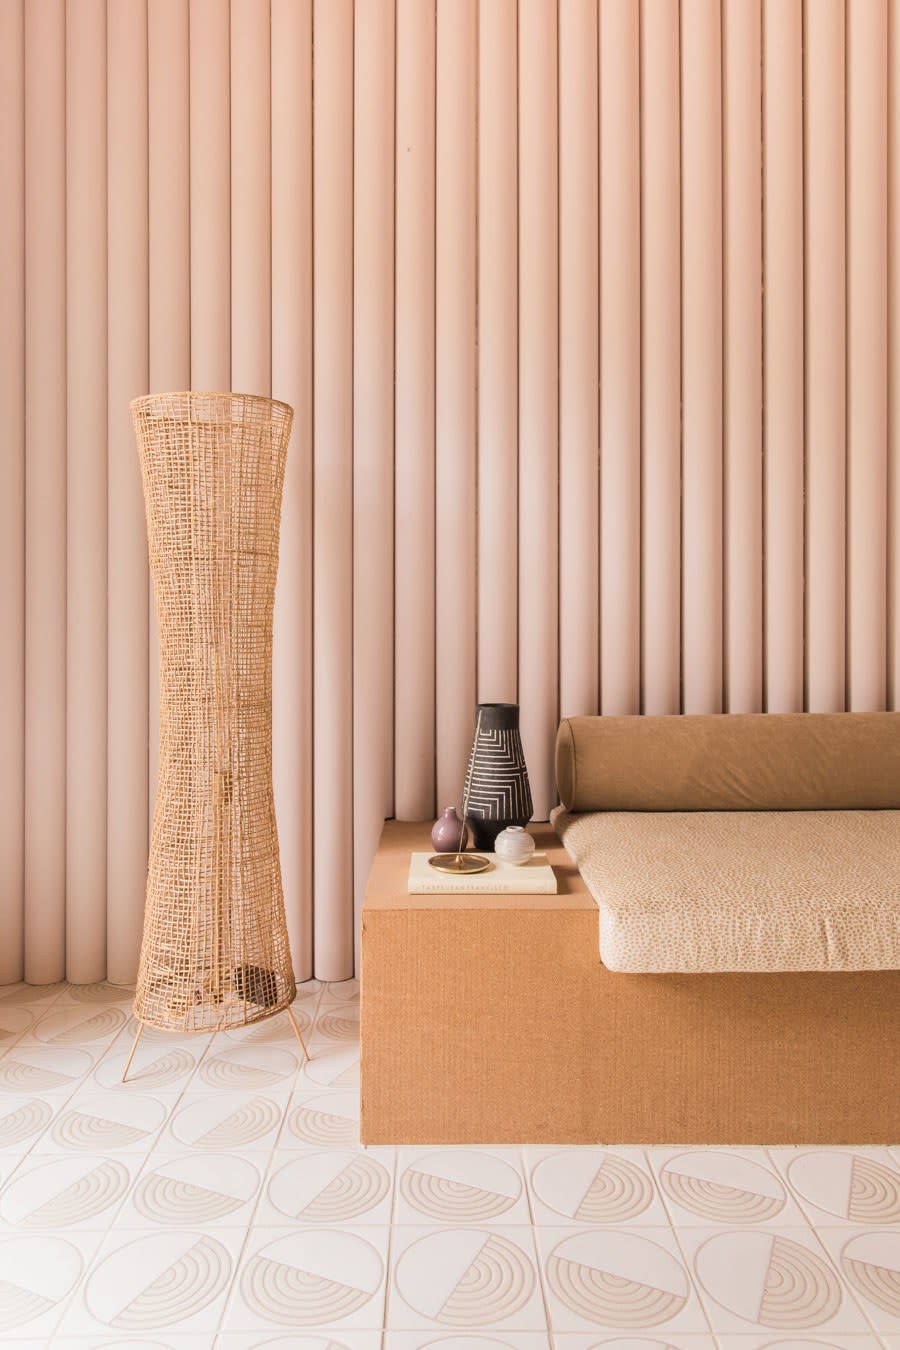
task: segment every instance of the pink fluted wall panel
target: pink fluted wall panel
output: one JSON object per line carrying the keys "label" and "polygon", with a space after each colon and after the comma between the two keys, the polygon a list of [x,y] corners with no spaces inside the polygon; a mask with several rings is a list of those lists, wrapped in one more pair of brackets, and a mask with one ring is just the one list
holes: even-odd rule
{"label": "pink fluted wall panel", "polygon": [[764,97],[763,116],[764,200],[764,283],[765,419],[764,423],[765,615],[765,688],[767,712],[799,711],[803,706],[803,223],[802,51],[802,13],[800,0],[764,0]]}
{"label": "pink fluted wall panel", "polygon": [[719,6],[711,0],[685,0],[681,7],[682,301],[682,389],[683,411],[682,454],[682,612],[683,624],[682,647],[683,712],[711,713],[722,711],[723,638],[722,433],[722,235],[721,110],[721,16]]}
{"label": "pink fluted wall panel", "polygon": [[558,171],[557,13],[553,7],[524,4],[519,11],[519,661],[519,694],[522,741],[529,768],[536,819],[545,819],[556,800],[554,769],[555,724],[558,718],[558,654],[556,642],[547,638],[558,633],[558,221],[556,188]]}
{"label": "pink fluted wall panel", "polygon": [[761,6],[758,0],[727,0],[723,7],[723,154],[724,358],[724,709],[729,712],[760,712],[763,705],[762,634],[763,567],[762,548],[762,309]]}
{"label": "pink fluted wall panel", "polygon": [[807,0],[805,19],[805,301],[806,678],[807,707],[812,711],[841,711],[845,703],[846,315],[845,147],[845,0]]}
{"label": "pink fluted wall panel", "polygon": [[640,418],[641,412],[640,175],[639,8],[632,0],[602,0],[600,8],[600,495],[600,704],[603,714],[632,714],[640,711]]}
{"label": "pink fluted wall panel", "polygon": [[0,928],[5,936],[0,948],[0,985],[20,979],[23,973],[24,712],[25,565],[25,378],[24,355],[25,313],[25,228],[24,195],[25,169],[24,0],[0,5],[0,295],[0,401],[6,412],[6,444],[0,459],[0,688],[0,743],[5,748],[0,765]]}
{"label": "pink fluted wall panel", "polygon": [[518,33],[516,0],[482,0],[479,6],[478,287],[478,578],[478,699],[482,701],[516,701],[518,682],[518,181]]}
{"label": "pink fluted wall panel", "polygon": [[27,0],[25,11],[25,459],[25,855],[25,979],[38,984],[61,980],[65,974],[66,818],[66,411],[66,7]]}
{"label": "pink fluted wall panel", "polygon": [[107,771],[107,427],[107,215],[106,0],[86,0],[66,8],[66,44],[67,412],[67,614],[79,617],[67,625],[66,866],[66,978],[81,984],[106,977]]}
{"label": "pink fluted wall panel", "polygon": [[190,0],[190,283],[191,387],[198,390],[222,391],[231,387],[231,248],[230,95],[231,81],[230,4],[219,0]]}
{"label": "pink fluted wall panel", "polygon": [[[148,121],[150,298],[149,307],[150,392],[178,390],[191,387],[190,255],[190,17],[189,0],[166,0],[148,5]],[[152,821],[158,777],[159,711],[159,649],[155,600],[150,580],[149,630],[149,807]]]}
{"label": "pink fluted wall panel", "polygon": [[888,214],[888,443],[887,602],[887,707],[900,712],[900,77],[900,6],[896,0],[890,0],[888,12]]}
{"label": "pink fluted wall panel", "polygon": [[680,587],[681,583],[681,230],[680,167],[680,41],[678,8],[665,0],[641,0],[641,179],[642,275],[641,279],[642,515],[642,711],[651,714],[672,714],[680,711],[681,687]]}
{"label": "pink fluted wall panel", "polygon": [[519,700],[538,816],[554,804],[552,744],[559,712],[844,707],[896,705],[900,660],[900,488],[898,190],[900,23],[895,0],[528,0],[89,0],[68,6],[9,0],[0,14],[1,385],[12,435],[0,468],[2,767],[0,978],[134,978],[157,742],[156,631],[149,618],[145,526],[128,400],[150,388],[245,386],[289,400],[296,413],[285,488],[274,644],[274,774],[288,915],[298,976],[348,977],[359,949],[353,930],[383,816],[425,815],[459,796],[475,700]]}
{"label": "pink fluted wall panel", "polygon": [[108,6],[107,99],[108,183],[108,438],[107,457],[108,479],[108,781],[107,974],[117,984],[135,979],[144,902],[148,840],[148,746],[152,734],[148,722],[148,612],[149,582],[143,496],[128,402],[149,388],[149,346],[148,19],[146,3]]}
{"label": "pink fluted wall panel", "polygon": [[314,822],[315,970],[320,979],[341,980],[353,974],[352,737],[353,686],[352,679],[352,544],[353,216],[353,0],[315,0],[313,14],[314,70],[313,129],[313,224],[314,350],[314,454],[313,477],[314,545]]}
{"label": "pink fluted wall panel", "polygon": [[560,712],[564,716],[597,713],[599,704],[599,485],[598,462],[599,428],[599,304],[598,13],[593,0],[576,0],[559,8],[559,383],[559,609]]}
{"label": "pink fluted wall panel", "polygon": [[283,494],[278,582],[276,587],[273,644],[273,780],[287,921],[295,972],[298,979],[309,979],[313,969],[312,630],[312,0],[272,0],[271,33],[272,166],[272,389],[294,408],[293,430],[287,458]]}
{"label": "pink fluted wall panel", "polygon": [[270,121],[271,97],[271,23],[270,0],[231,0],[231,116],[231,375],[229,388],[271,395],[271,144]]}
{"label": "pink fluted wall panel", "polygon": [[[148,127],[150,303],[149,310],[150,370],[151,392],[164,392],[189,387],[191,378],[191,157],[190,5],[188,0],[166,0],[148,5]],[[203,29],[195,32],[195,43],[203,40]]]}
{"label": "pink fluted wall panel", "polygon": [[847,14],[847,648],[847,704],[851,711],[878,711],[885,707],[886,679],[886,506],[887,484],[887,83],[887,0],[849,0]]}
{"label": "pink fluted wall panel", "polygon": [[354,490],[354,897],[357,926],[368,873],[384,820],[393,811],[394,433],[394,169],[395,159],[394,88],[395,51],[394,0],[357,5],[355,18],[354,289]]}
{"label": "pink fluted wall panel", "polygon": [[435,423],[435,0],[398,0],[396,15],[396,226],[395,317],[395,716],[394,731],[395,809],[399,819],[421,819],[433,814],[435,785]]}
{"label": "pink fluted wall panel", "polygon": [[477,6],[474,0],[438,0],[436,70],[435,397],[435,571],[436,761],[437,808],[458,803],[472,737],[476,682],[476,227]]}

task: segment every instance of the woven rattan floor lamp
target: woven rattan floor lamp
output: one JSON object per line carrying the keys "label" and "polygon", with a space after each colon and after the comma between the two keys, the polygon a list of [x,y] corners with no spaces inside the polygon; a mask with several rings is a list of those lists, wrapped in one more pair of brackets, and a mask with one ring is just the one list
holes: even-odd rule
{"label": "woven rattan floor lamp", "polygon": [[252,1023],[286,1009],[305,1056],[309,1058],[290,1006],[296,992],[285,919],[272,782],[271,684],[273,611],[284,466],[293,413],[288,405],[257,396],[187,392],[146,396],[131,404],[143,479],[151,572],[155,587],[160,639],[160,769],[150,848],[143,937],[134,1005],[138,1029],[123,1076],[125,1080],[144,1025],[182,1032],[206,1032]]}

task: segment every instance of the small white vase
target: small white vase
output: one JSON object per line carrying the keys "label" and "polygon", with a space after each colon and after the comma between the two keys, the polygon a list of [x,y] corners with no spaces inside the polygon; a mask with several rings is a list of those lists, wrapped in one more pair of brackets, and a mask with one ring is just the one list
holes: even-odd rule
{"label": "small white vase", "polygon": [[521,826],[511,826],[498,833],[494,847],[497,857],[503,861],[515,865],[520,865],[528,861],[535,852],[535,843],[533,837]]}

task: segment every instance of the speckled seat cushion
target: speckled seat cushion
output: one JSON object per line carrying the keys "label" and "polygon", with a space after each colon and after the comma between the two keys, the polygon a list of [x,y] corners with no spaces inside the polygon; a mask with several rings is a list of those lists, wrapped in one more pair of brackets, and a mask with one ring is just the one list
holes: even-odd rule
{"label": "speckled seat cushion", "polygon": [[900,810],[814,811],[609,812],[570,814],[558,809],[553,823],[599,905],[601,959],[610,970],[649,973],[900,970]]}

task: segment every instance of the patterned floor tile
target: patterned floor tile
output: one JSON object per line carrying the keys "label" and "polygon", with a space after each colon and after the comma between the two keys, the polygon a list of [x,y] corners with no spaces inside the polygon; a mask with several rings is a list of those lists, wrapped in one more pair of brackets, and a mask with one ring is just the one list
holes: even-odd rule
{"label": "patterned floor tile", "polygon": [[0,1001],[0,1053],[8,1049],[24,1036],[29,1033],[36,1023],[39,1015],[35,1009],[26,1004],[13,1004],[5,1005]]}
{"label": "patterned floor tile", "polygon": [[818,1335],[840,1341],[843,1335],[865,1333],[869,1328],[855,1300],[809,1228],[771,1229],[699,1229],[687,1227],[676,1230],[691,1268],[715,1334],[770,1330],[773,1339],[788,1334]]}
{"label": "patterned floor tile", "polygon": [[139,1044],[128,1070],[127,1084],[122,1085],[122,1078],[130,1053],[130,1044],[119,1049],[120,1039],[101,1060],[91,1076],[92,1082],[102,1089],[116,1089],[123,1085],[129,1093],[182,1090],[190,1084],[199,1065],[202,1052],[190,1043],[166,1046],[151,1043]]}
{"label": "patterned floor tile", "polygon": [[391,1256],[391,1272],[386,1325],[392,1330],[442,1329],[460,1334],[464,1331],[543,1331],[546,1327],[546,1315],[540,1288],[532,1230],[527,1227],[471,1227],[461,1228],[395,1228]]}
{"label": "patterned floor tile", "polygon": [[8,1007],[12,1005],[27,1005],[44,1009],[72,988],[63,982],[47,985],[32,985],[21,982],[0,987],[0,1007]]}
{"label": "patterned floor tile", "polygon": [[25,1094],[19,1095],[0,1093],[0,1170],[0,1176],[8,1175],[5,1160],[7,1153],[17,1159],[30,1149],[43,1132],[49,1127],[54,1117],[54,1106],[45,1099]]}
{"label": "patterned floor tile", "polygon": [[292,1328],[300,1332],[323,1325],[336,1327],[380,1328],[383,1324],[389,1230],[385,1228],[323,1228],[286,1230],[255,1226],[249,1237],[222,1326],[224,1332]]}
{"label": "patterned floor tile", "polygon": [[320,1005],[314,1025],[314,1036],[322,1038],[324,1044],[356,1044],[359,1040],[359,1024],[360,1012],[358,1002],[332,1002]]}
{"label": "patterned floor tile", "polygon": [[719,1336],[717,1343],[720,1350],[881,1350],[881,1342],[871,1334],[857,1335],[842,1334],[839,1341],[825,1337],[811,1336],[803,1334],[779,1336],[773,1340],[771,1331],[764,1336],[732,1335]]}
{"label": "patterned floor tile", "polygon": [[59,1332],[68,1336],[93,1336],[99,1333],[117,1333],[127,1342],[134,1338],[155,1339],[155,1332],[204,1333],[211,1337],[219,1323],[243,1239],[243,1231],[218,1228],[211,1234],[199,1230],[167,1229],[151,1233],[113,1229],[103,1243],[82,1286],[63,1317]]}
{"label": "patterned floor tile", "polygon": [[316,999],[326,990],[327,986],[325,982],[313,978],[305,981],[301,981],[297,983],[297,999],[303,1001],[307,1001],[311,999]]}
{"label": "patterned floor tile", "polygon": [[675,1333],[667,1331],[659,1338],[652,1336],[616,1335],[611,1339],[606,1339],[606,1333],[598,1340],[595,1335],[564,1333],[555,1333],[553,1339],[554,1350],[716,1350],[717,1343],[711,1335]]}
{"label": "patterned floor tile", "polygon": [[259,1226],[290,1226],[320,1224],[327,1226],[387,1225],[391,1222],[394,1181],[395,1150],[375,1147],[371,1149],[279,1151],[274,1155],[266,1187],[255,1218]]}
{"label": "patterned floor tile", "polygon": [[[167,1333],[163,1339],[159,1333],[152,1333],[150,1338],[114,1335],[108,1337],[92,1334],[87,1337],[54,1337],[52,1350],[208,1350],[211,1344],[210,1335],[184,1335]],[[6,1343],[2,1350],[7,1350]]]}
{"label": "patterned floor tile", "polygon": [[360,988],[358,979],[351,979],[341,982],[330,982],[325,987],[322,1001],[346,1003],[358,1001],[360,996]]}
{"label": "patterned floor tile", "polygon": [[93,1068],[99,1056],[98,1048],[86,1049],[81,1047],[37,1044],[24,1044],[20,1041],[13,1045],[0,1059],[0,1112],[3,1111],[4,1094],[27,1095],[50,1099],[71,1096]]}
{"label": "patterned floor tile", "polygon": [[28,1039],[38,1044],[57,1046],[77,1046],[102,1048],[110,1043],[127,1025],[129,1014],[125,1008],[111,1003],[104,1004],[74,1003],[57,1001],[36,1023]]}
{"label": "patterned floor tile", "polygon": [[555,1332],[589,1330],[624,1333],[656,1337],[664,1341],[669,1333],[706,1333],[710,1327],[672,1232],[667,1228],[619,1228],[542,1228],[537,1231],[552,1328]]}
{"label": "patterned floor tile", "polygon": [[180,1101],[157,1146],[174,1152],[186,1148],[214,1152],[253,1150],[258,1151],[273,1148],[289,1101],[286,1094],[248,1092],[242,1095],[222,1090],[217,1093],[207,1090],[202,1093],[186,1093]]}
{"label": "patterned floor tile", "polygon": [[319,1329],[308,1334],[303,1332],[281,1335],[255,1332],[220,1333],[216,1341],[216,1350],[269,1350],[382,1350],[382,1332],[378,1330],[336,1330]]}
{"label": "patterned floor tile", "polygon": [[598,1226],[636,1223],[644,1227],[668,1224],[668,1218],[642,1150],[634,1148],[528,1148],[523,1151],[535,1225],[558,1226],[562,1224]]}
{"label": "patterned floor tile", "polygon": [[308,1089],[293,1096],[288,1111],[286,1123],[279,1140],[279,1147],[362,1147],[359,1143],[359,1095],[354,1090],[312,1091]]}
{"label": "patterned floor tile", "polygon": [[[48,1343],[47,1339],[43,1337],[32,1338],[13,1336],[3,1336],[3,1350],[44,1350]],[[60,1339],[55,1336],[52,1340],[53,1350],[57,1350],[60,1345]],[[84,1350],[84,1345],[82,1341],[82,1350]]]}
{"label": "patterned floor tile", "polygon": [[854,1292],[864,1312],[875,1330],[880,1333],[900,1335],[900,1228],[871,1228],[851,1230],[822,1227],[816,1230],[820,1240],[827,1249],[846,1282]]}
{"label": "patterned floor tile", "polygon": [[806,1220],[764,1149],[652,1149],[647,1152],[672,1222],[678,1226],[721,1224],[728,1226],[761,1225],[802,1226]]}
{"label": "patterned floor tile", "polygon": [[193,1227],[207,1229],[220,1226],[245,1227],[252,1217],[270,1159],[269,1152],[209,1153],[200,1151],[172,1154],[154,1151],[115,1220],[118,1228]]}
{"label": "patterned floor tile", "polygon": [[359,1092],[359,1048],[357,1043],[326,1041],[313,1035],[308,1043],[311,1059],[303,1068],[296,1088],[306,1090],[348,1090]]}
{"label": "patterned floor tile", "polygon": [[140,1154],[123,1154],[119,1157],[69,1152],[63,1155],[32,1153],[24,1162],[8,1185],[0,1193],[0,1232],[33,1232],[87,1229],[95,1231],[112,1223],[144,1162]]}
{"label": "patterned floor tile", "polygon": [[292,1006],[290,1017],[287,1010],[262,1021],[243,1026],[224,1029],[220,1034],[224,1041],[233,1045],[277,1045],[302,1055],[293,1022],[305,1039],[313,1024],[313,1004],[305,1004],[298,999]]}
{"label": "patterned floor tile", "polygon": [[178,1098],[176,1094],[129,1093],[127,1087],[100,1093],[92,1083],[71,1097],[58,1113],[51,1127],[35,1145],[34,1153],[73,1152],[127,1152],[145,1154],[152,1149]]}
{"label": "patterned floor tile", "polygon": [[224,1092],[234,1092],[244,1094],[291,1088],[295,1086],[301,1061],[299,1049],[288,1048],[283,1044],[255,1044],[251,1042],[229,1043],[222,1036],[209,1048],[200,1066],[197,1077],[197,1086]]}
{"label": "patterned floor tile", "polygon": [[811,1221],[831,1227],[837,1224],[900,1226],[900,1169],[888,1149],[860,1148],[855,1150],[831,1149],[770,1150],[773,1161],[797,1196],[799,1203]]}
{"label": "patterned floor tile", "polygon": [[70,1299],[74,1296],[103,1235],[99,1233],[41,1233],[25,1235],[5,1235],[0,1238],[0,1334],[6,1348],[12,1335],[42,1337],[44,1344],[49,1344]]}
{"label": "patterned floor tile", "polygon": [[448,1335],[429,1331],[421,1332],[388,1331],[385,1335],[384,1350],[550,1350],[550,1341],[546,1332],[516,1332],[512,1338],[501,1332]]}
{"label": "patterned floor tile", "polygon": [[195,1047],[208,1047],[216,1037],[212,1031],[192,1032],[159,1028],[148,1024],[143,1024],[130,1014],[121,1034],[122,1044],[126,1044],[130,1047],[140,1029],[139,1045],[147,1042],[164,1045],[191,1043]]}
{"label": "patterned floor tile", "polygon": [[[11,1149],[4,1153],[0,1153],[0,1193],[7,1182],[9,1182],[15,1172],[23,1163],[27,1156],[26,1152],[15,1152]],[[6,1117],[0,1117],[0,1128],[2,1128],[2,1120]]]}
{"label": "patterned floor tile", "polygon": [[107,981],[80,985],[64,985],[58,999],[60,1006],[68,1003],[97,1005],[108,1004],[117,1004],[130,1009],[133,1002],[135,989],[134,985],[114,985]]}
{"label": "patterned floor tile", "polygon": [[407,1225],[433,1224],[438,1225],[464,1224],[471,1227],[486,1224],[518,1225],[531,1223],[520,1151],[512,1148],[474,1149],[403,1148],[399,1150],[395,1223]]}

